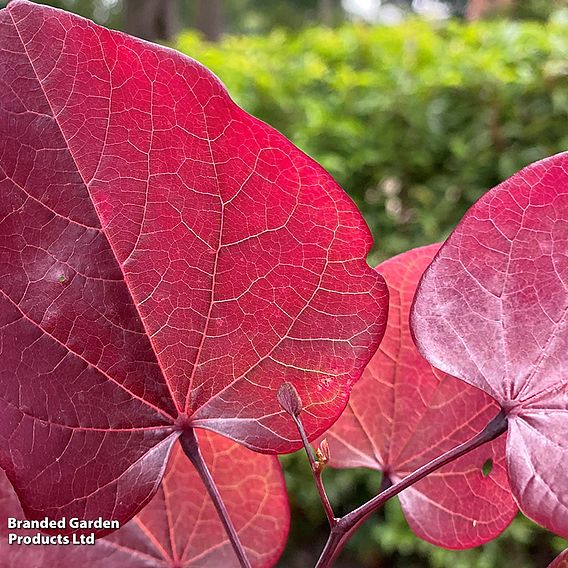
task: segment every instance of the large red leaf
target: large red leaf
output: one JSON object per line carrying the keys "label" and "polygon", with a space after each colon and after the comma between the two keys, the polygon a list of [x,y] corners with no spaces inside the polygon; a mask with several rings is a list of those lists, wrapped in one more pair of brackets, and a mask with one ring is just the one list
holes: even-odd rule
{"label": "large red leaf", "polygon": [[[66,568],[104,566],[108,568],[163,568],[167,567],[188,568],[228,568],[240,566],[214,507],[197,473],[178,445],[172,454],[167,470],[157,494],[147,506],[123,528],[105,538],[96,541],[95,546],[36,545],[8,544],[8,533],[33,536],[39,531],[29,530],[8,530],[5,521],[9,516],[22,520],[23,514],[15,494],[5,476],[1,473],[0,486],[0,516],[2,520],[0,546],[0,568],[44,568],[51,566]],[[199,436],[204,457],[210,468],[253,566],[257,568],[274,566],[285,545],[289,524],[289,511],[284,480],[277,458],[252,452],[227,439],[213,433],[201,432]]]}
{"label": "large red leaf", "polygon": [[275,398],[282,381],[293,381],[305,404],[308,436],[319,435],[337,419],[357,378],[379,342],[385,327],[387,292],[383,281],[365,263],[372,237],[353,203],[321,168],[274,130],[245,113],[231,101],[223,86],[207,69],[177,52],[110,31],[68,13],[18,0],[0,13],[0,410],[0,459],[28,515],[131,518],[156,491],[172,444],[185,428],[208,428],[262,452],[288,452],[300,447],[299,436]]}
{"label": "large red leaf", "polygon": [[[498,405],[485,393],[435,369],[418,353],[411,338],[408,321],[410,307],[419,279],[441,245],[431,245],[409,251],[380,264],[377,269],[384,277],[390,289],[389,323],[382,344],[353,389],[346,411],[326,435],[331,449],[331,465],[335,467],[367,467],[383,471],[393,483],[398,481],[429,461],[467,440],[480,431],[499,410]],[[500,438],[447,465],[400,494],[402,507],[410,525],[416,534],[431,543],[449,548],[465,548],[479,545],[494,538],[508,526],[517,511],[508,484],[505,466],[505,438]],[[491,463],[493,468],[487,476],[482,467]]]}
{"label": "large red leaf", "polygon": [[568,311],[568,152],[534,163],[489,192],[472,207],[444,245],[423,278],[413,307],[412,324],[417,343],[423,355],[434,365],[491,394],[508,413],[507,465],[512,489],[521,509],[531,518],[562,536],[568,536],[568,359],[568,335],[566,326]]}

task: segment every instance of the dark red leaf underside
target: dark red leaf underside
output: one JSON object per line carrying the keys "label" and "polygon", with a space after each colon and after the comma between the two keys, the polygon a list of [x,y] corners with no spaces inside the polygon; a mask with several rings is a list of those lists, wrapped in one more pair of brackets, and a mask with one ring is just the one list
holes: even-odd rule
{"label": "dark red leaf underside", "polygon": [[523,513],[563,537],[568,537],[568,388],[568,335],[566,326],[568,311],[568,152],[534,163],[487,193],[468,212],[442,248],[421,282],[413,309],[412,326],[420,351],[432,364],[491,394],[508,413],[507,466],[513,492]]}
{"label": "dark red leaf underside", "polygon": [[[485,393],[435,369],[418,353],[411,338],[408,321],[410,307],[418,281],[440,246],[432,245],[407,252],[378,265],[377,269],[385,278],[390,290],[389,324],[380,347],[354,388],[346,411],[326,435],[331,449],[331,465],[337,467],[367,467],[383,471],[395,483],[429,461],[467,440],[483,429],[499,410],[498,405]],[[431,543],[449,548],[465,548],[479,545],[494,538],[508,526],[517,511],[508,484],[505,466],[505,440],[503,436],[444,467],[400,494],[400,498],[406,518],[416,534]],[[484,475],[483,465],[492,463],[490,475]]]}
{"label": "dark red leaf underside", "polygon": [[222,84],[205,68],[177,52],[110,31],[67,13],[25,1],[15,0],[0,15],[0,459],[28,515],[131,518],[156,490],[171,446],[183,427],[206,427],[262,452],[289,452],[301,446],[294,426],[279,406],[275,395],[284,380],[293,383],[304,401],[306,430],[312,438],[330,426],[342,411],[351,387],[377,346],[385,327],[387,293],[383,280],[364,263],[372,238],[354,204],[322,169],[277,132],[243,112],[229,98]]}
{"label": "dark red leaf underside", "polygon": [[[0,547],[0,568],[44,568],[55,565],[61,568],[89,567],[124,568],[237,568],[239,564],[215,510],[197,473],[181,450],[180,445],[176,445],[158,493],[138,515],[118,531],[96,542],[95,546],[38,546],[7,544],[7,533],[34,535],[38,530],[6,530],[6,523],[2,524]],[[289,511],[285,484],[277,458],[252,452],[227,439],[215,434],[203,431],[198,435],[202,451],[254,568],[268,568],[276,564],[286,542],[289,524]],[[15,494],[3,473],[0,488],[0,513],[3,520],[11,516],[22,520],[23,515]]]}

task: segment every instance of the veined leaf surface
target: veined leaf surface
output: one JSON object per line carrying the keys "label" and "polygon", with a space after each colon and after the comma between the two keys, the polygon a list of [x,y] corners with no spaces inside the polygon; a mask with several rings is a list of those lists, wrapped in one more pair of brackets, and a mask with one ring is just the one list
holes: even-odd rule
{"label": "veined leaf surface", "polygon": [[[366,467],[383,471],[392,483],[396,483],[426,463],[473,437],[500,411],[497,403],[485,393],[433,368],[418,352],[411,337],[408,321],[410,308],[419,279],[441,245],[437,244],[411,250],[386,261],[377,267],[389,286],[390,296],[389,323],[382,343],[353,390],[346,411],[325,435],[331,448],[331,465],[337,467]],[[505,464],[505,435],[437,470],[399,495],[405,516],[415,533],[422,538],[436,545],[456,549],[478,546],[498,536],[509,524],[517,511],[508,483]]]}
{"label": "veined leaf surface", "polygon": [[507,467],[513,493],[522,511],[529,517],[561,536],[568,536],[568,332],[568,152],[532,164],[487,193],[469,211],[442,247],[420,283],[412,313],[412,329],[420,351],[433,365],[483,390],[495,398],[508,414]]}
{"label": "veined leaf surface", "polygon": [[188,428],[207,428],[264,453],[290,452],[300,446],[299,436],[277,403],[276,392],[283,381],[293,382],[305,402],[307,433],[314,438],[330,426],[344,408],[351,388],[380,341],[385,326],[387,293],[384,283],[364,262],[372,238],[354,204],[322,168],[278,133],[236,107],[217,78],[198,63],[174,51],[101,28],[80,17],[22,0],[16,0],[0,13],[0,445],[0,460],[29,517],[112,517],[124,522],[136,514],[157,490],[172,444]]}

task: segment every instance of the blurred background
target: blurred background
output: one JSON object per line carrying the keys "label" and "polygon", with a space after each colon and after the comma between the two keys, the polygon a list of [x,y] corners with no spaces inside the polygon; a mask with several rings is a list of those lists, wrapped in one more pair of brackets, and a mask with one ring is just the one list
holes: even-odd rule
{"label": "blurred background", "polygon": [[[372,264],[410,248],[444,239],[469,206],[488,189],[531,162],[568,148],[568,0],[215,0],[51,0],[40,2],[69,10],[143,38],[169,44],[206,65],[221,78],[236,101],[249,112],[277,128],[330,171],[360,207],[377,241],[369,259]],[[567,543],[519,517],[500,538],[481,548],[459,552],[437,549],[413,537],[395,500],[362,528],[339,561],[337,567],[543,568]],[[291,498],[293,523],[289,546],[279,566],[302,568],[312,565],[327,536],[327,525],[303,454],[283,457]],[[373,495],[381,482],[378,472],[328,470],[325,476],[331,499],[341,515]]]}

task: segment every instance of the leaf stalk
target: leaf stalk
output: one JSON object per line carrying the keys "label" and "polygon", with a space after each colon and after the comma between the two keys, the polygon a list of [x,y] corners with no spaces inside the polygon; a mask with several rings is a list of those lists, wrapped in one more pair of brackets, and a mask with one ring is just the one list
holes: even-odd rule
{"label": "leaf stalk", "polygon": [[234,525],[231,520],[227,509],[214,480],[203,458],[196,435],[193,429],[189,429],[184,431],[180,438],[180,442],[184,452],[196,469],[208,492],[223,524],[232,546],[242,568],[252,568],[249,561]]}

